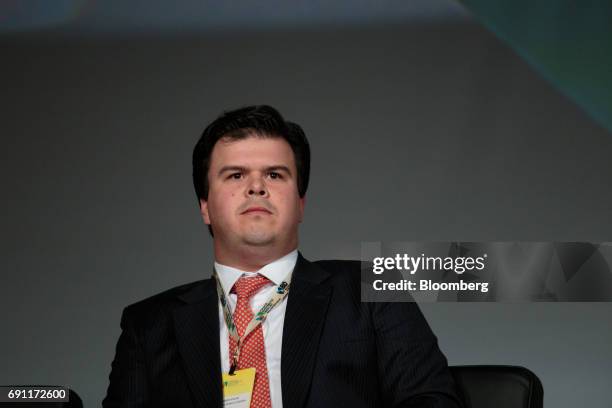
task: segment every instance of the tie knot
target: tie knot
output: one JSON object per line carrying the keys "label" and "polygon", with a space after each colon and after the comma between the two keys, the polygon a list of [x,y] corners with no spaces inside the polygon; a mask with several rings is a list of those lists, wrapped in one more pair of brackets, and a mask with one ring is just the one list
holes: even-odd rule
{"label": "tie knot", "polygon": [[251,277],[243,276],[238,279],[232,288],[232,292],[237,294],[238,298],[244,298],[249,299],[264,286],[271,281],[262,275],[257,275]]}

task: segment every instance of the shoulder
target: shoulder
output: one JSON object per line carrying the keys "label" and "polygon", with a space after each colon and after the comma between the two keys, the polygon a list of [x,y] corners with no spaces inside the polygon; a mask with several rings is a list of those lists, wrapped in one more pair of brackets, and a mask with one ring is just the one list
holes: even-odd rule
{"label": "shoulder", "polygon": [[323,282],[333,288],[334,297],[334,301],[346,301],[357,306],[360,302],[362,279],[361,266],[361,262],[353,260],[319,260],[312,262],[314,267],[324,271],[324,275],[327,277]]}
{"label": "shoulder", "polygon": [[317,267],[325,271],[329,275],[332,282],[345,285],[347,284],[358,285],[361,280],[361,262],[354,260],[319,260],[317,261],[311,262]]}
{"label": "shoulder", "polygon": [[142,324],[146,324],[147,321],[156,322],[165,316],[170,316],[174,310],[186,304],[182,297],[196,292],[210,282],[210,279],[205,279],[177,286],[151,296],[131,304],[124,308],[122,319],[122,325],[127,321],[137,321]]}
{"label": "shoulder", "polygon": [[351,272],[360,271],[361,267],[361,262],[357,260],[320,260],[312,262],[315,264],[325,270],[331,273],[347,273]]}

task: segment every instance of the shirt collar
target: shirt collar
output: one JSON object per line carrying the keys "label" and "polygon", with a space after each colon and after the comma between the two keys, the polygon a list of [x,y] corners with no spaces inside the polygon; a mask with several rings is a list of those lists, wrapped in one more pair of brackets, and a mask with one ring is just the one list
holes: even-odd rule
{"label": "shirt collar", "polygon": [[243,275],[253,275],[260,274],[266,277],[276,285],[280,285],[280,284],[294,268],[297,262],[298,254],[297,248],[286,255],[266,265],[259,270],[254,272],[246,272],[239,269],[228,266],[215,262],[214,267],[220,280],[225,295],[228,296],[231,289],[239,278]]}

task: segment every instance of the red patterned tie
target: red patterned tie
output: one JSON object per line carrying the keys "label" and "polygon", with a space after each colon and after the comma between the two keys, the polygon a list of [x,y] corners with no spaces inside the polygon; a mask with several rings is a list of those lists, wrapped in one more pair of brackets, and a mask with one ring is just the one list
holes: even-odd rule
{"label": "red patterned tie", "polygon": [[[254,388],[250,406],[252,408],[271,408],[271,403],[269,385],[269,380],[267,368],[262,326],[260,324],[256,329],[252,331],[244,341],[240,353],[238,369],[254,367],[256,370],[256,374]],[[231,292],[237,294],[237,304],[233,316],[234,322],[240,336],[244,333],[247,326],[253,317],[253,313],[249,304],[250,298],[255,294],[264,286],[271,282],[267,278],[261,275],[250,277],[243,276],[237,280]],[[236,346],[236,342],[230,335],[229,339],[230,349],[230,356],[233,356]]]}

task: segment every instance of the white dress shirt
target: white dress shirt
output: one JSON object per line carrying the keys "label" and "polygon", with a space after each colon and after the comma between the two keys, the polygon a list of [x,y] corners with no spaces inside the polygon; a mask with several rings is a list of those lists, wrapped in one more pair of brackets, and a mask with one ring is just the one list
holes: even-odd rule
{"label": "white dress shirt", "polygon": [[[230,292],[235,283],[242,275],[251,276],[260,274],[268,278],[271,282],[258,291],[250,300],[250,304],[253,314],[257,312],[270,297],[276,288],[293,270],[297,262],[298,252],[295,250],[254,272],[246,272],[214,262],[214,267],[217,272],[231,311],[234,312],[237,300],[237,295]],[[285,314],[288,295],[283,301],[275,306],[270,312],[262,325],[267,368],[269,377],[271,404],[273,408],[282,408],[281,371],[281,358],[282,338]],[[219,301],[220,348],[222,371],[225,373],[229,372],[230,367],[228,330],[224,319],[222,306]]]}

